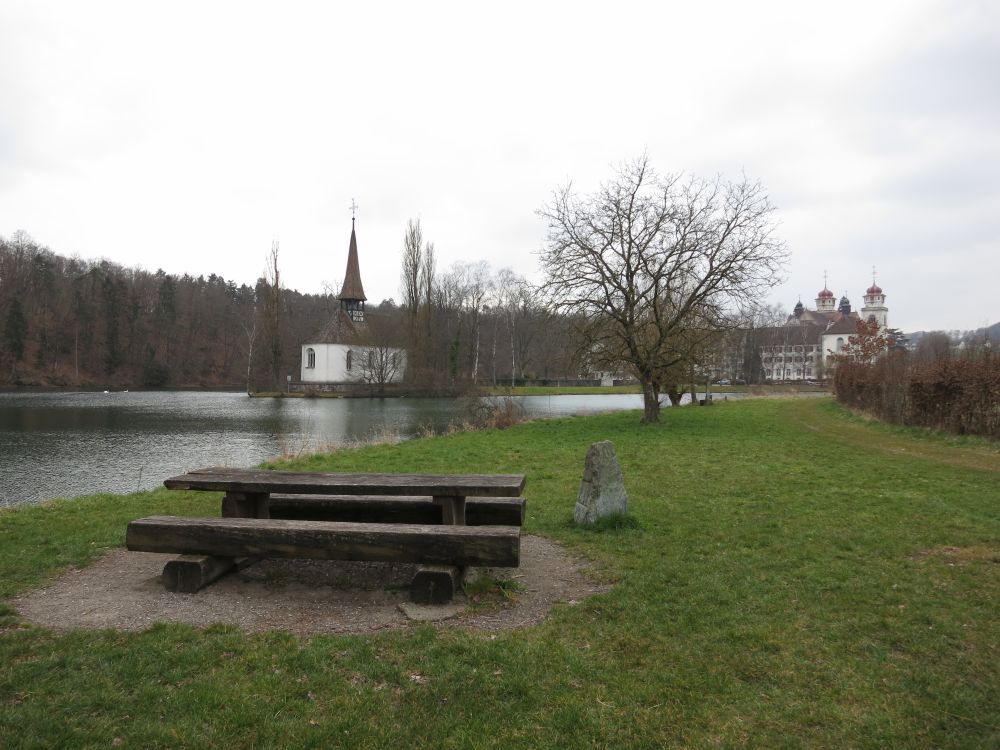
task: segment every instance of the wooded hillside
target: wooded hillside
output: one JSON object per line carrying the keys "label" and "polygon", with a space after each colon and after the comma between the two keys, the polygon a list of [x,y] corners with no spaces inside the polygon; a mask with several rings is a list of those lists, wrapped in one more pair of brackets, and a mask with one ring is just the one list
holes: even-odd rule
{"label": "wooded hillside", "polygon": [[[37,244],[27,233],[19,231],[8,239],[0,238],[0,384],[127,387],[132,386],[246,386],[251,339],[257,338],[251,370],[252,387],[264,386],[268,376],[262,360],[260,304],[267,281],[259,279],[254,287],[236,284],[218,275],[181,276],[126,268],[109,261],[67,258]],[[292,374],[298,373],[299,344],[327,317],[336,301],[329,296],[305,295],[286,289],[280,292],[285,314],[282,321],[283,369]]]}
{"label": "wooded hillside", "polygon": [[[193,276],[126,268],[109,261],[68,258],[40,245],[22,230],[8,238],[0,237],[0,386],[20,385],[82,387],[227,387],[257,390],[284,389],[286,375],[299,380],[301,346],[317,334],[340,306],[333,294],[304,294],[275,285],[270,268],[253,285],[239,284],[215,274]],[[506,270],[495,274],[484,264],[426,273],[420,297],[398,307],[391,299],[369,309],[371,319],[382,318],[375,331],[395,330],[393,346],[404,346],[411,354],[408,380],[436,388],[452,384],[543,377],[576,377],[578,367],[567,321],[547,316],[524,281]],[[279,312],[276,334],[273,326],[275,289]]]}

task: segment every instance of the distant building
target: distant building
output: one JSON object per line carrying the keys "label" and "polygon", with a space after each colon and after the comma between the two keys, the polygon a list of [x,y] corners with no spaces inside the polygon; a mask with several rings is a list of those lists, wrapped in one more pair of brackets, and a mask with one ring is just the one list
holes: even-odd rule
{"label": "distant building", "polygon": [[398,382],[402,380],[405,367],[405,352],[401,349],[372,344],[366,320],[366,299],[361,278],[354,217],[352,225],[344,284],[337,298],[340,303],[339,309],[312,341],[302,345],[301,364],[301,383],[305,386],[325,387],[366,382],[373,383]]}
{"label": "distant building", "polygon": [[885,303],[886,295],[873,279],[873,283],[864,293],[864,305],[859,312],[853,311],[846,294],[837,302],[834,294],[826,286],[817,294],[815,310],[806,310],[800,299],[784,325],[765,329],[759,333],[759,353],[764,377],[771,380],[786,381],[819,379],[825,377],[829,368],[829,357],[843,350],[850,336],[855,335],[859,320],[873,320],[884,330],[888,325],[888,309]]}

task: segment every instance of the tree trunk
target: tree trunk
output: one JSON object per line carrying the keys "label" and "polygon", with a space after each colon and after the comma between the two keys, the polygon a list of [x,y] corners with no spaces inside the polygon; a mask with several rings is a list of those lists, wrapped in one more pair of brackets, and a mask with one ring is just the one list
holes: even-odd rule
{"label": "tree trunk", "polygon": [[672,407],[680,406],[683,394],[676,384],[668,386],[664,389],[664,393],[668,396]]}
{"label": "tree trunk", "polygon": [[658,390],[656,384],[647,381],[643,383],[644,413],[642,423],[655,423],[659,422],[660,407]]}

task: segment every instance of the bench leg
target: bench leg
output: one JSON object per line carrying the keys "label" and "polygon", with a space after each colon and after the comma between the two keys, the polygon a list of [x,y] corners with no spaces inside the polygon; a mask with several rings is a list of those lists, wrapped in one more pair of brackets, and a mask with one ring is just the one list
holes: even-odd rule
{"label": "bench leg", "polygon": [[269,493],[256,493],[226,492],[222,502],[222,516],[236,518],[269,518]]}
{"label": "bench leg", "polygon": [[465,497],[459,496],[433,496],[433,502],[442,508],[442,521],[444,525],[466,525],[465,512]]}
{"label": "bench leg", "polygon": [[185,593],[194,593],[228,573],[237,567],[237,558],[194,555],[184,555],[166,563],[162,577],[165,588],[170,591]]}
{"label": "bench leg", "polygon": [[450,602],[462,584],[465,570],[460,566],[440,565],[429,565],[420,567],[412,580],[410,587],[410,600],[415,603],[424,604],[445,604]]}

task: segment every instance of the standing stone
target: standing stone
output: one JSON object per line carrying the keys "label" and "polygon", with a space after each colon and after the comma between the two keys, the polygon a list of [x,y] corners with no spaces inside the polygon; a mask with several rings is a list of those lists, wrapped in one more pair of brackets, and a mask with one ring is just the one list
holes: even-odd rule
{"label": "standing stone", "polygon": [[627,514],[627,495],[624,487],[621,469],[615,453],[613,443],[609,441],[601,441],[591,445],[587,453],[584,471],[578,498],[575,508],[575,521],[579,524],[592,524],[599,519],[612,514]]}

